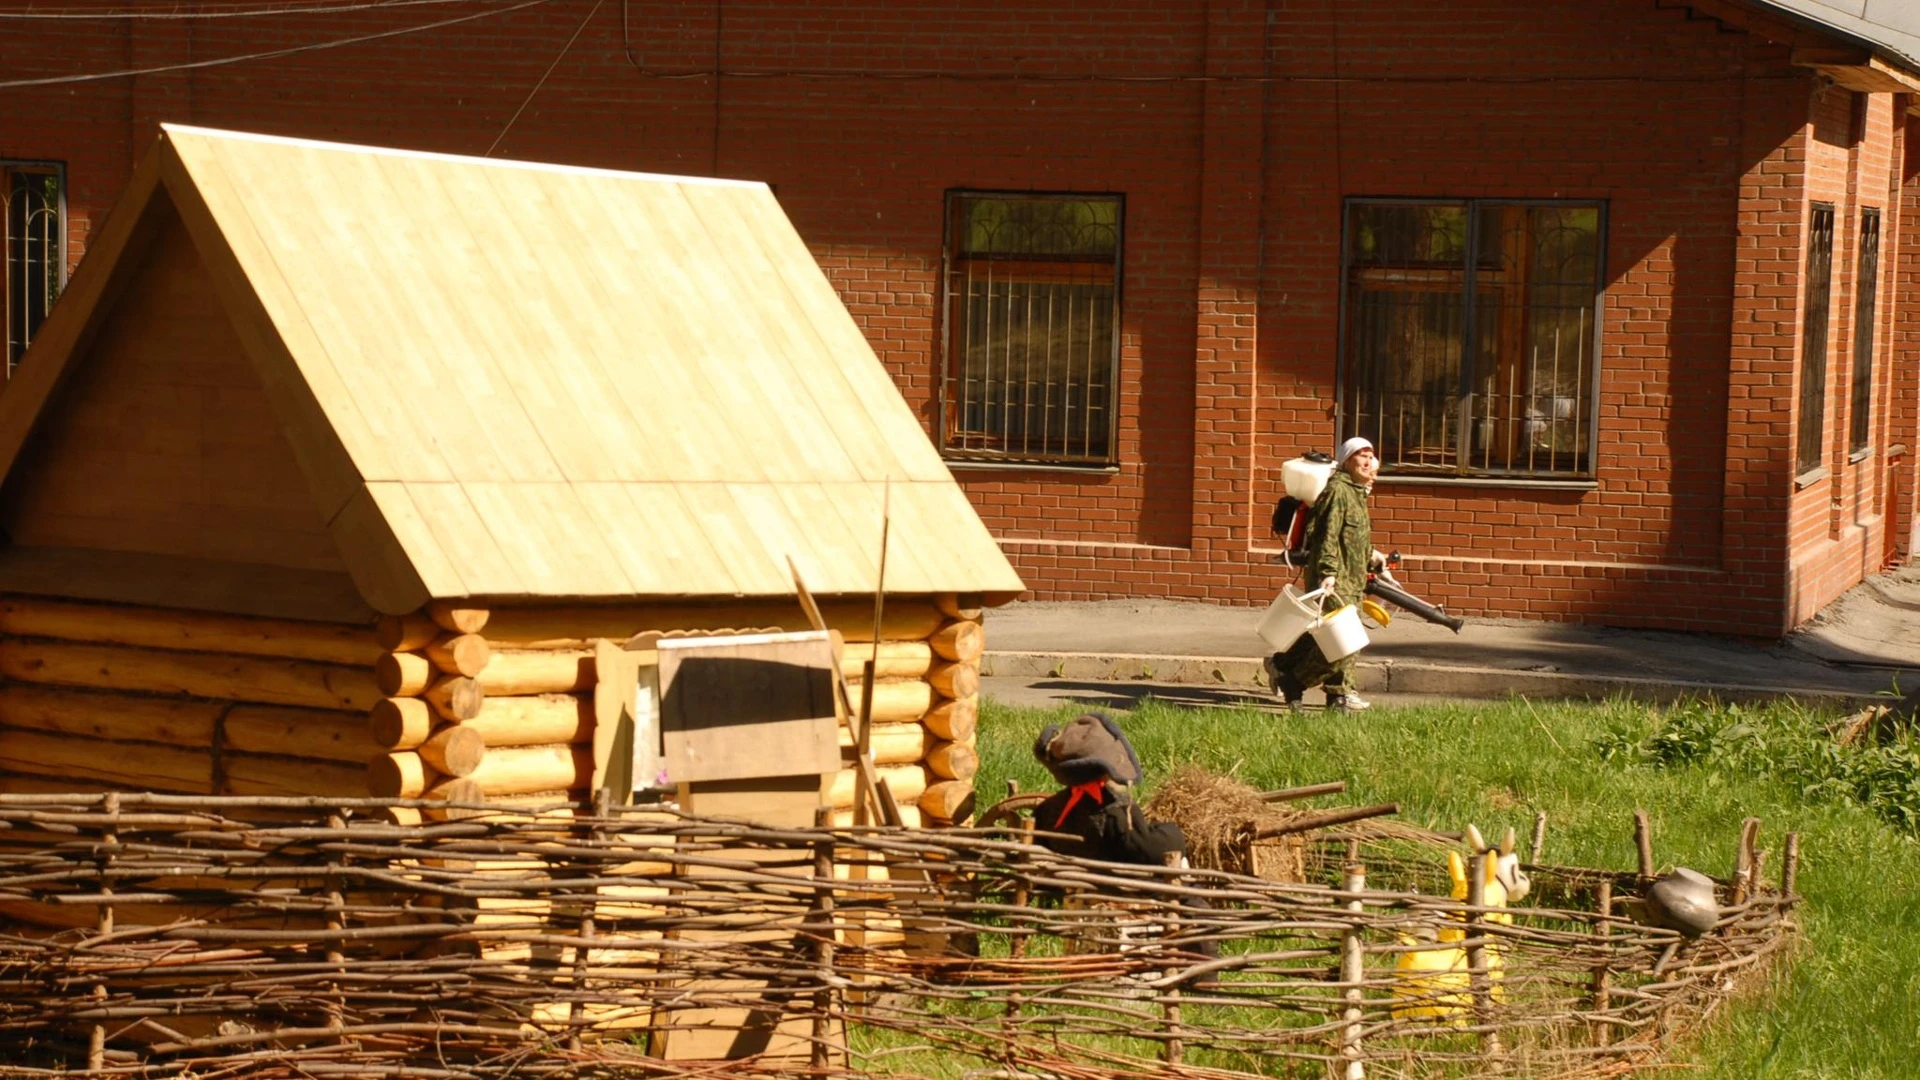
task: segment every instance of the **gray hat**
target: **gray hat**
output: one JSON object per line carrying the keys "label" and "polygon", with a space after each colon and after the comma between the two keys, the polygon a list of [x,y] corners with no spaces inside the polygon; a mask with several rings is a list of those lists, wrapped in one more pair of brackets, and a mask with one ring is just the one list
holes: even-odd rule
{"label": "gray hat", "polygon": [[1089,712],[1064,725],[1050,725],[1042,730],[1033,747],[1034,756],[1059,783],[1073,785],[1107,779],[1123,785],[1135,783],[1142,775],[1137,756],[1116,722],[1101,712]]}

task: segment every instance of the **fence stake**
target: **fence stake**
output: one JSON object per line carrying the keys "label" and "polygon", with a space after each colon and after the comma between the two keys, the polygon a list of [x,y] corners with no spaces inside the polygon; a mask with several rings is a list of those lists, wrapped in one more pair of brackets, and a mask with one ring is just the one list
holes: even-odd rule
{"label": "fence stake", "polygon": [[1543,811],[1536,811],[1530,845],[1530,853],[1529,860],[1538,866],[1542,858],[1547,828],[1547,814]]}
{"label": "fence stake", "polygon": [[[1343,1016],[1344,1024],[1341,1039],[1341,1057],[1345,1064],[1343,1080],[1365,1080],[1365,1069],[1360,1042],[1363,1024],[1364,942],[1362,919],[1356,918],[1343,934],[1341,980],[1345,1005]],[[1360,894],[1366,890],[1365,866],[1356,862],[1346,866],[1345,891],[1352,895],[1346,906],[1348,911],[1358,916],[1364,915],[1364,904]]]}
{"label": "fence stake", "polygon": [[1750,816],[1743,819],[1737,843],[1733,877],[1732,903],[1736,906],[1745,902],[1753,890],[1753,848],[1760,823],[1759,818]]}
{"label": "fence stake", "polygon": [[1639,875],[1643,882],[1652,878],[1654,866],[1651,842],[1650,824],[1647,813],[1644,809],[1637,809],[1634,813],[1634,828],[1638,859]]}
{"label": "fence stake", "polygon": [[1782,904],[1784,910],[1791,911],[1795,904],[1796,898],[1797,874],[1800,854],[1799,833],[1790,832],[1786,834],[1783,854],[1781,888],[1783,896]]}
{"label": "fence stake", "polygon": [[[120,808],[120,797],[118,792],[107,792],[103,797],[102,806],[108,822],[101,835],[101,851],[97,865],[101,873],[99,891],[103,896],[111,893],[110,879],[105,872],[114,860],[110,850],[118,844],[117,816]],[[105,1027],[103,1023],[94,1025],[90,1031],[88,1061],[89,1071],[97,1073],[103,1070],[105,1061]],[[102,904],[97,918],[97,928],[101,937],[113,933],[115,922],[114,908],[109,904]],[[102,981],[93,983],[92,995],[98,1005],[103,1006],[108,996],[106,984]]]}
{"label": "fence stake", "polygon": [[[326,920],[327,929],[337,934],[346,929],[345,900],[338,872],[346,856],[334,856],[329,858],[326,877],[326,899],[329,911]],[[336,996],[327,1008],[328,1026],[337,1030],[345,1027],[346,999],[340,981],[329,985]],[[346,974],[343,935],[332,938],[326,952],[327,960],[344,979]],[[326,821],[329,829],[345,832],[347,819],[342,811],[336,808],[327,813]]]}
{"label": "fence stake", "polygon": [[1606,1045],[1610,1040],[1610,1027],[1603,1019],[1610,1010],[1610,972],[1612,953],[1610,941],[1613,900],[1612,895],[1613,882],[1602,880],[1596,888],[1596,934],[1600,941],[1603,959],[1595,966],[1592,977],[1592,1006],[1597,1018],[1591,1026],[1592,1040],[1595,1045]]}
{"label": "fence stake", "polygon": [[[1498,1032],[1492,1025],[1492,1010],[1490,968],[1492,948],[1484,937],[1486,924],[1482,912],[1470,909],[1466,914],[1467,957],[1477,1026],[1485,1028],[1482,1040],[1483,1055],[1490,1059],[1499,1057],[1502,1052]],[[1485,904],[1485,877],[1487,854],[1476,853],[1470,860],[1467,905],[1475,910]]]}
{"label": "fence stake", "polygon": [[[820,984],[814,995],[814,1016],[812,1022],[812,1068],[819,1073],[825,1073],[832,1065],[832,987],[835,950],[833,841],[830,837],[816,842],[814,848],[815,907],[812,919],[820,928],[815,948]],[[816,810],[815,827],[824,829],[832,826],[832,809],[823,807]]]}

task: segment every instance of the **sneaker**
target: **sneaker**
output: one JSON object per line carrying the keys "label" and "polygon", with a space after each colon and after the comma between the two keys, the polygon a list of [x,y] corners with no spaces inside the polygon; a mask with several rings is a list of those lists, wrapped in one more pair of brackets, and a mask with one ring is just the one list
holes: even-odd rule
{"label": "sneaker", "polygon": [[1332,692],[1327,693],[1326,708],[1330,711],[1359,712],[1370,708],[1371,704],[1354,691]]}

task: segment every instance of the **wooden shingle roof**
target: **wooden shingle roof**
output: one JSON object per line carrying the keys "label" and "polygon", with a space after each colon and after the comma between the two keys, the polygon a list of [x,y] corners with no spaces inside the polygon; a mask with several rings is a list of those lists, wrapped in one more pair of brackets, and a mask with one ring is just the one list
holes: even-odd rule
{"label": "wooden shingle roof", "polygon": [[818,593],[872,592],[885,490],[890,498],[889,592],[1017,592],[1022,586],[766,185],[453,157],[167,126],[0,403],[0,471],[11,468],[69,364],[83,357],[92,321],[111,318],[116,262],[151,200],[170,199],[212,276],[354,582],[374,609],[405,612],[434,597],[575,598],[790,595],[789,555]]}

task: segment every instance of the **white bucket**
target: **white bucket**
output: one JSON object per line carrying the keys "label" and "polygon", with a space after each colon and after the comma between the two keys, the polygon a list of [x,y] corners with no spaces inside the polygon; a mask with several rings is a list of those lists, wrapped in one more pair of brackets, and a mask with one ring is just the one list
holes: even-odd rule
{"label": "white bucket", "polygon": [[1319,621],[1321,612],[1322,589],[1301,594],[1292,584],[1285,586],[1263,615],[1255,630],[1274,652],[1284,652]]}
{"label": "white bucket", "polygon": [[1356,606],[1347,605],[1317,621],[1309,629],[1320,650],[1328,661],[1336,661],[1360,651],[1370,642]]}

